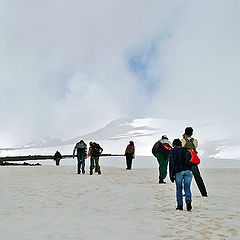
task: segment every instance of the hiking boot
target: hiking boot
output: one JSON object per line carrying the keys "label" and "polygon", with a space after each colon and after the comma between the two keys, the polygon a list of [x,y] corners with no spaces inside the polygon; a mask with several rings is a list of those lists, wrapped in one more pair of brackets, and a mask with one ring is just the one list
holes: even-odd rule
{"label": "hiking boot", "polygon": [[82,168],[82,173],[85,174],[85,170],[83,169]]}
{"label": "hiking boot", "polygon": [[93,171],[91,169],[90,171],[90,175],[93,175]]}
{"label": "hiking boot", "polygon": [[192,201],[187,201],[186,203],[187,211],[190,211],[192,209],[191,202]]}
{"label": "hiking boot", "polygon": [[181,206],[179,206],[175,209],[178,210],[183,210],[183,207]]}
{"label": "hiking boot", "polygon": [[165,179],[160,178],[159,180],[159,184],[165,184],[167,183],[163,180]]}
{"label": "hiking boot", "polygon": [[98,175],[101,175],[101,172],[98,172]]}

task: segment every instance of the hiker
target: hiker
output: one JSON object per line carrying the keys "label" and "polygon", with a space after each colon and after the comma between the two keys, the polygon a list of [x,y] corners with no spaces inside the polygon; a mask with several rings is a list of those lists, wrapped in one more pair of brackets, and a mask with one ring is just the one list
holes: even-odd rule
{"label": "hiker", "polygon": [[192,169],[192,165],[187,164],[186,162],[187,152],[187,148],[182,147],[182,143],[180,139],[174,139],[173,144],[173,149],[171,149],[170,154],[169,173],[171,182],[175,182],[176,186],[176,190],[177,206],[176,210],[183,210],[183,198],[182,189],[184,184],[185,200],[187,209],[189,212],[192,208],[191,201],[192,203],[191,191],[190,187],[191,189],[192,174],[193,176]]}
{"label": "hiker", "polygon": [[87,147],[86,143],[82,140],[79,140],[81,141],[77,143],[74,148],[73,153],[73,159],[75,156],[75,152],[77,149],[77,158],[78,162],[77,167],[77,174],[80,174],[81,173],[81,169],[82,169],[82,173],[85,174],[85,159],[87,155]]}
{"label": "hiker", "polygon": [[93,169],[95,168],[95,172],[96,172],[100,175],[101,175],[101,171],[99,163],[99,156],[102,152],[103,150],[99,144],[95,142],[91,142],[89,143],[90,145],[87,157],[91,156],[90,157],[90,175],[94,174],[93,173]]}
{"label": "hiker", "polygon": [[126,164],[127,166],[126,170],[131,170],[132,165],[132,161],[134,157],[135,159],[135,149],[134,142],[132,141],[130,141],[126,148],[125,152],[126,160]]}
{"label": "hiker", "polygon": [[61,153],[58,151],[56,151],[54,155],[54,159],[56,163],[56,166],[60,164],[60,161],[62,157]]}
{"label": "hiker", "polygon": [[152,149],[152,153],[157,159],[159,166],[159,184],[165,184],[167,183],[163,180],[166,178],[167,172],[167,167],[170,153],[171,147],[171,143],[166,135],[163,135],[161,139],[157,142],[155,143]]}
{"label": "hiker", "polygon": [[[197,153],[197,149],[196,151],[198,145],[198,141],[196,139],[192,138],[193,132],[193,131],[192,127],[188,127],[185,129],[185,133],[183,134],[182,145],[184,147],[191,149]],[[207,191],[204,183],[199,170],[198,165],[194,165],[192,168],[193,175],[196,182],[199,190],[201,194],[203,197],[207,197]]]}

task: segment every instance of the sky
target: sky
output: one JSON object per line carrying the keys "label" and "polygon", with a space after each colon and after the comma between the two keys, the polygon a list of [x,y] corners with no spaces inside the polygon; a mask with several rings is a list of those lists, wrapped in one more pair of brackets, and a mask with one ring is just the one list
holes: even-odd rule
{"label": "sky", "polygon": [[0,0],[0,109],[1,113],[0,124],[0,147],[15,147],[46,137],[67,139],[97,130],[113,120],[124,117],[153,117],[171,119],[192,119],[216,121],[220,120],[230,124],[235,124],[239,130],[240,111],[239,111],[240,43],[240,4],[239,0],[187,1],[174,0],[170,1],[160,0],[47,0]]}

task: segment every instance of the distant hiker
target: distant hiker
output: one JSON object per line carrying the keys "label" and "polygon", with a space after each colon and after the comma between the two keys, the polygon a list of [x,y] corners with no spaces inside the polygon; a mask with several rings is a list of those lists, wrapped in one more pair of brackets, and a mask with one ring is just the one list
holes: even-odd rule
{"label": "distant hiker", "polygon": [[161,139],[157,142],[155,143],[152,149],[152,153],[157,159],[159,166],[159,182],[160,184],[164,184],[167,183],[163,180],[166,178],[167,172],[167,167],[170,153],[171,147],[171,143],[166,135],[163,135]]}
{"label": "distant hiker", "polygon": [[191,201],[192,203],[191,190],[192,172],[192,166],[186,163],[187,152],[187,148],[182,147],[182,143],[180,139],[174,139],[173,144],[173,148],[170,153],[169,173],[171,182],[175,181],[176,185],[177,206],[176,210],[183,210],[183,198],[182,189],[184,184],[185,197],[186,205],[188,212],[192,209]]}
{"label": "distant hiker", "polygon": [[56,163],[56,165],[59,165],[60,163],[60,161],[62,157],[61,153],[58,151],[57,150],[54,156],[54,159]]}
{"label": "distant hiker", "polygon": [[[191,149],[197,153],[197,149],[196,151],[198,145],[198,141],[196,139],[192,138],[193,132],[193,131],[192,127],[188,127],[185,129],[185,133],[183,134],[182,145],[184,147]],[[203,197],[207,197],[207,191],[204,183],[199,170],[198,165],[194,165],[192,168],[193,175],[198,187],[200,192]]]}
{"label": "distant hiker", "polygon": [[134,142],[132,141],[130,141],[126,148],[125,152],[126,160],[126,164],[127,166],[126,170],[131,170],[132,165],[132,161],[134,157],[135,159],[135,149]]}
{"label": "distant hiker", "polygon": [[76,144],[73,151],[73,159],[75,156],[75,152],[77,149],[77,158],[78,162],[77,169],[77,173],[79,174],[81,173],[81,169],[82,169],[82,173],[85,174],[85,159],[87,155],[87,147],[86,143],[82,140]]}
{"label": "distant hiker", "polygon": [[90,145],[88,155],[87,157],[90,156],[90,175],[94,174],[93,173],[93,169],[95,168],[95,172],[96,172],[100,175],[101,175],[101,171],[99,163],[99,156],[102,152],[103,150],[99,144],[95,142],[90,142]]}

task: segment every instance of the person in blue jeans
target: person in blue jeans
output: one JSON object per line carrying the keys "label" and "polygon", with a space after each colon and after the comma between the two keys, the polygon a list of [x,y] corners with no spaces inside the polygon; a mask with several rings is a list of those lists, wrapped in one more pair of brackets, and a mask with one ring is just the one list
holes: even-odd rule
{"label": "person in blue jeans", "polygon": [[79,174],[81,173],[81,169],[82,169],[82,173],[85,174],[85,159],[87,155],[87,147],[86,143],[82,140],[76,144],[73,151],[73,159],[75,156],[75,151],[77,151],[77,158],[78,162],[77,167],[77,173]]}
{"label": "person in blue jeans", "polygon": [[176,210],[183,210],[183,196],[182,191],[184,185],[185,198],[187,211],[188,210],[189,212],[192,208],[192,203],[191,184],[193,175],[192,172],[192,166],[186,163],[187,152],[187,148],[182,147],[182,143],[180,139],[174,139],[173,144],[173,149],[171,149],[170,156],[169,169],[169,173],[171,182],[175,181],[176,185],[177,206]]}

